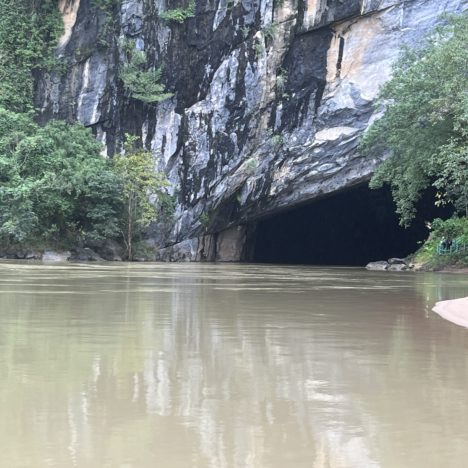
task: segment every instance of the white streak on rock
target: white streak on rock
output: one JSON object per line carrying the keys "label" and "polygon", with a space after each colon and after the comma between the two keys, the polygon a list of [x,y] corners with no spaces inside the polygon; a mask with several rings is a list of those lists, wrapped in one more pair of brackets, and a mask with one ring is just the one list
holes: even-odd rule
{"label": "white streak on rock", "polygon": [[74,25],[76,24],[77,15],[80,5],[80,0],[59,0],[58,8],[61,13],[63,18],[64,28],[64,32],[62,36],[59,40],[58,48],[64,48],[69,41],[71,37]]}

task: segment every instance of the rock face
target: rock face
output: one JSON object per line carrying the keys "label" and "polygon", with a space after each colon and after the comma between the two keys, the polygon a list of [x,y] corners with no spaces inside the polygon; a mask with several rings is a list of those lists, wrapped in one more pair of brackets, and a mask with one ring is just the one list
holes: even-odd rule
{"label": "rock face", "polygon": [[372,271],[393,271],[395,272],[408,271],[413,269],[413,266],[409,265],[405,259],[395,258],[391,258],[387,261],[381,261],[371,262],[366,265],[366,269]]}
{"label": "rock face", "polygon": [[377,261],[375,262],[371,262],[366,265],[366,269],[368,270],[375,271],[386,271],[388,270],[390,265],[389,264],[387,261]]}
{"label": "rock face", "polygon": [[43,252],[42,261],[47,263],[64,262],[68,261],[71,257],[72,255],[70,251],[49,251],[47,250]]}
{"label": "rock face", "polygon": [[71,251],[71,255],[68,260],[77,262],[82,261],[88,262],[97,261],[103,261],[103,258],[99,256],[96,252],[89,248],[83,248],[77,247]]}
{"label": "rock face", "polygon": [[[443,12],[462,12],[466,7],[465,0],[197,0],[195,16],[179,23],[162,19],[159,13],[185,5],[181,0],[125,0],[115,3],[111,10],[99,9],[92,0],[60,0],[59,5],[64,16],[65,30],[57,51],[67,65],[65,73],[39,76],[36,101],[42,119],[59,118],[78,121],[92,128],[109,156],[121,150],[123,135],[128,132],[140,135],[146,147],[155,154],[158,170],[165,171],[171,183],[170,193],[175,202],[175,212],[165,226],[155,225],[150,234],[152,245],[161,249],[158,258],[179,260],[214,259],[238,260],[244,253],[247,226],[259,218],[367,180],[382,157],[364,158],[356,152],[359,136],[379,113],[373,106],[379,86],[389,78],[392,66],[403,44],[414,46],[436,23]],[[146,52],[149,66],[163,66],[162,81],[173,97],[158,104],[145,104],[130,97],[118,76],[129,44]]]}

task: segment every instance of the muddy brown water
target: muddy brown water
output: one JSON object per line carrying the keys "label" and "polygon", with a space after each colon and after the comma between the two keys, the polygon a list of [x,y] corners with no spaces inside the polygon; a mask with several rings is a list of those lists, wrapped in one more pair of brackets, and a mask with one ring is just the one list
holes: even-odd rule
{"label": "muddy brown water", "polygon": [[2,262],[0,270],[0,467],[179,468],[432,468],[463,468],[468,466],[468,330],[445,321],[430,310],[436,301],[468,295],[468,275],[365,272],[359,269],[245,265],[145,264],[48,266]]}

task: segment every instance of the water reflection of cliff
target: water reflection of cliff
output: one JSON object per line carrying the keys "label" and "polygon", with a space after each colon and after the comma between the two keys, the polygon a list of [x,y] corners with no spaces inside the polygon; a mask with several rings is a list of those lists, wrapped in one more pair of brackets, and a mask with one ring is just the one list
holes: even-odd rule
{"label": "water reflection of cliff", "polygon": [[[375,276],[353,270],[322,270],[231,266],[163,266],[151,267],[91,267],[60,270],[24,267],[0,275],[1,345],[1,439],[7,443],[6,459],[21,465],[26,448],[29,458],[44,461],[33,466],[146,466],[210,468],[361,467],[397,466],[410,454],[414,466],[434,466],[427,453],[398,450],[406,444],[414,448],[423,425],[447,421],[462,434],[468,430],[467,411],[457,412],[453,402],[464,398],[460,378],[466,382],[467,369],[451,359],[458,346],[468,344],[465,336],[424,315],[424,303],[412,276]],[[434,432],[425,442],[440,442],[440,433]]]}

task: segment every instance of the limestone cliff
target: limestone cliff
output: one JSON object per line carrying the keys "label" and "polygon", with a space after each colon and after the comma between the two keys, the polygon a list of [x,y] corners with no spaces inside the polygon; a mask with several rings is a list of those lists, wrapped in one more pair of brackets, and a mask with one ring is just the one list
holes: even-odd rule
{"label": "limestone cliff", "polygon": [[[245,227],[262,217],[368,179],[379,160],[360,157],[356,150],[359,137],[377,114],[374,103],[379,86],[389,78],[392,66],[403,43],[414,47],[444,12],[463,11],[468,6],[466,0],[197,0],[194,16],[180,23],[163,19],[160,13],[188,5],[181,0],[128,0],[109,2],[86,0],[59,0],[59,6],[64,16],[65,30],[57,51],[67,65],[62,73],[38,78],[37,103],[43,119],[60,118],[75,120],[91,127],[110,155],[120,150],[124,132],[131,132],[142,136],[144,143],[156,156],[158,169],[167,172],[176,206],[172,219],[163,226],[155,226],[151,234],[154,245],[162,248],[159,258],[239,260],[247,231]],[[158,104],[145,104],[128,96],[118,75],[128,38],[146,53],[149,65],[163,66],[163,82],[174,97]]]}

